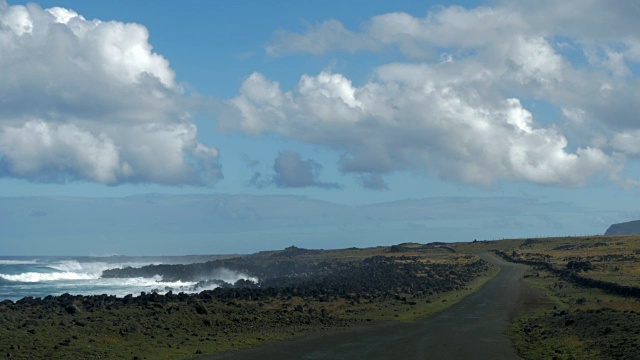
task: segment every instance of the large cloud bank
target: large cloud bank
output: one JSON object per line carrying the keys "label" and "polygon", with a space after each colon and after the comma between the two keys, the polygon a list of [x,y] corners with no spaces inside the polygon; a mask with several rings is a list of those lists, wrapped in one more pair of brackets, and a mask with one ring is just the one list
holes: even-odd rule
{"label": "large cloud bank", "polygon": [[[334,19],[311,25],[302,33],[278,31],[265,51],[271,56],[288,56],[292,54],[348,56],[356,52],[394,53],[405,60],[377,66],[367,81],[356,85],[347,75],[326,70],[314,75],[303,74],[294,89],[282,89],[279,83],[256,72],[246,78],[237,97],[226,102],[231,111],[222,117],[222,126],[250,134],[277,133],[306,142],[325,146],[341,151],[340,169],[383,184],[380,175],[401,171],[414,171],[486,187],[504,179],[559,186],[578,186],[597,176],[618,177],[624,159],[640,155],[640,88],[637,75],[640,58],[640,7],[629,2],[581,1],[524,1],[470,9],[455,6],[434,8],[423,18],[404,13],[389,13],[373,17],[358,30],[350,30]],[[534,108],[535,103],[545,105],[549,110]]]}
{"label": "large cloud bank", "polygon": [[22,178],[34,181],[57,182],[85,180],[112,185],[129,182],[142,182],[168,184],[211,184],[220,178],[217,149],[198,143],[196,126],[190,121],[189,100],[183,93],[167,60],[152,50],[147,29],[140,25],[110,21],[88,20],[73,11],[61,8],[42,9],[33,3],[27,6],[10,6],[0,0],[0,126],[0,176]]}

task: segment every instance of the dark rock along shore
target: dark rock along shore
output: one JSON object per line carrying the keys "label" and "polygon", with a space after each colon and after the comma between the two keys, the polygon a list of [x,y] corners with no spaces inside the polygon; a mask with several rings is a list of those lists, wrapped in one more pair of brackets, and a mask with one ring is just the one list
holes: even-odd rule
{"label": "dark rock along shore", "polygon": [[166,278],[191,281],[220,268],[232,269],[260,279],[258,284],[242,280],[232,284],[221,283],[220,287],[195,294],[169,292],[163,295],[154,292],[121,297],[106,295],[87,296],[66,294],[41,298],[24,298],[16,302],[6,301],[0,303],[0,344],[11,356],[39,358],[110,357],[130,356],[109,351],[130,351],[151,347],[148,352],[164,348],[182,355],[207,352],[244,341],[235,339],[260,339],[266,337],[349,326],[367,320],[363,318],[334,316],[336,304],[360,307],[379,304],[396,304],[410,307],[443,293],[462,288],[489,269],[488,263],[469,255],[456,255],[450,263],[431,262],[423,257],[394,253],[393,257],[375,256],[336,258],[320,256],[314,260],[301,255],[301,249],[294,248],[287,251],[188,265],[165,265],[107,271],[104,276],[121,277],[134,277],[159,274]]}

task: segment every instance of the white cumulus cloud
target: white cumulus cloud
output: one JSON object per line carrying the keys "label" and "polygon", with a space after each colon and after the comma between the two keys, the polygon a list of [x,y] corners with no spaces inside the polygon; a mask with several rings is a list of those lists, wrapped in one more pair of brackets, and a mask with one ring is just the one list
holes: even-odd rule
{"label": "white cumulus cloud", "polygon": [[[339,166],[344,173],[357,173],[361,179],[375,179],[381,175],[401,171],[416,171],[473,184],[490,185],[505,179],[560,186],[579,186],[598,176],[616,178],[626,157],[636,157],[640,152],[635,144],[640,128],[640,89],[637,69],[640,62],[640,7],[629,2],[577,1],[561,2],[546,1],[498,2],[475,8],[435,6],[424,18],[398,11],[374,16],[357,29],[348,29],[335,18],[311,25],[301,33],[278,30],[266,48],[268,56],[285,56],[292,53],[333,54],[347,57],[356,52],[390,52],[403,56],[405,60],[377,65],[364,83],[355,84],[346,73],[323,71],[317,74],[301,74],[298,86],[283,90],[278,82],[255,72],[245,80],[238,95],[226,103],[231,110],[221,118],[221,126],[252,134],[275,132],[302,141],[330,147],[343,153]],[[544,103],[557,114],[539,110],[532,102]]]}
{"label": "white cumulus cloud", "polygon": [[[536,124],[531,113],[523,107],[518,99],[490,99],[480,96],[476,88],[465,86],[473,80],[460,82],[448,77],[438,78],[439,69],[424,65],[395,64],[389,67],[380,68],[377,79],[355,88],[342,75],[323,72],[314,77],[304,75],[295,91],[281,92],[277,83],[268,80],[259,74],[254,74],[245,81],[239,96],[228,102],[242,121],[238,122],[232,117],[225,120],[226,126],[246,131],[274,131],[311,143],[328,146],[344,152],[340,165],[344,173],[381,174],[418,168],[425,173],[482,185],[489,185],[501,179],[521,180],[544,184],[569,185],[580,185],[590,176],[608,167],[611,158],[602,151],[588,146],[573,152],[567,150],[568,140],[555,129]],[[268,99],[254,99],[249,89],[254,87],[275,89]],[[326,79],[342,79],[338,86],[327,86]]]}
{"label": "white cumulus cloud", "polygon": [[197,127],[189,119],[191,106],[166,59],[152,50],[147,29],[142,25],[112,21],[88,20],[72,10],[61,8],[43,9],[36,5],[12,6],[0,0],[0,138],[0,176],[22,178],[34,181],[59,182],[82,180],[114,185],[129,182],[142,182],[168,184],[210,184],[222,177],[217,163],[218,151],[197,141]]}

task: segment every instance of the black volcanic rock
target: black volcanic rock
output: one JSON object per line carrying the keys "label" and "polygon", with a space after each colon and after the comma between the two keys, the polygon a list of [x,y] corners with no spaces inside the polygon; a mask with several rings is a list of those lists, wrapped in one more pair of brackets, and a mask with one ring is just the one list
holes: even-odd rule
{"label": "black volcanic rock", "polygon": [[640,220],[635,220],[637,221],[633,221],[627,222],[614,224],[609,227],[605,233],[605,235],[625,235],[640,234]]}

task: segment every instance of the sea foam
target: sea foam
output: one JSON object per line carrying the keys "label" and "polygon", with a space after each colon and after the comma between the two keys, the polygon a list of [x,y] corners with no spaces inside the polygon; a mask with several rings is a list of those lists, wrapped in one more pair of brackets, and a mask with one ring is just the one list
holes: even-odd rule
{"label": "sea foam", "polygon": [[[101,278],[103,270],[130,267],[141,267],[146,265],[161,264],[162,261],[149,262],[129,261],[109,261],[109,259],[93,261],[83,261],[83,259],[54,259],[45,257],[32,260],[28,259],[0,259],[0,302],[6,299],[17,300],[26,296],[43,297],[49,295],[58,295],[66,293],[89,295],[106,294],[121,296],[129,294],[138,294],[142,292],[156,292],[163,294],[169,291],[191,293],[214,289],[219,286],[213,283],[200,287],[196,281],[164,281],[162,277],[158,275],[146,278]],[[206,279],[216,279],[231,283],[244,278],[258,283],[258,279],[229,269],[220,268],[207,275]]]}
{"label": "sea foam", "polygon": [[54,272],[50,273],[30,272],[25,273],[17,274],[0,274],[0,278],[10,281],[21,282],[26,282],[30,283],[39,282],[53,281],[66,280],[84,280],[96,278],[92,275],[72,272]]}
{"label": "sea foam", "polygon": [[37,264],[37,260],[0,260],[0,265],[32,265]]}
{"label": "sea foam", "polygon": [[[49,282],[65,280],[94,280],[100,278],[104,270],[110,269],[123,268],[127,266],[135,266],[148,265],[148,263],[141,264],[137,263],[118,263],[96,262],[80,262],[76,260],[63,260],[42,266],[43,269],[50,270],[46,272],[38,271],[28,271],[17,274],[4,274],[0,273],[0,278],[9,281],[32,283],[43,282]],[[19,264],[12,260],[1,260],[5,262],[11,261],[13,262],[5,265],[21,265],[38,264],[35,260],[31,262],[24,261]]]}

